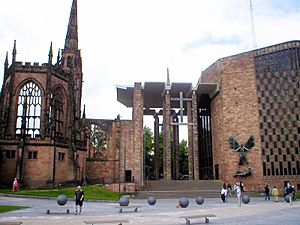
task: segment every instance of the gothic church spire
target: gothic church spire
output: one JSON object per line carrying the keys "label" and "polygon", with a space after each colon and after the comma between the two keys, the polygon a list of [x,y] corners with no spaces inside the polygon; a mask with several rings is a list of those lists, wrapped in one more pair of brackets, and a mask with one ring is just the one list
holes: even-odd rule
{"label": "gothic church spire", "polygon": [[66,37],[64,50],[78,50],[78,35],[77,16],[77,0],[73,0],[72,6],[71,9],[69,21],[67,33]]}

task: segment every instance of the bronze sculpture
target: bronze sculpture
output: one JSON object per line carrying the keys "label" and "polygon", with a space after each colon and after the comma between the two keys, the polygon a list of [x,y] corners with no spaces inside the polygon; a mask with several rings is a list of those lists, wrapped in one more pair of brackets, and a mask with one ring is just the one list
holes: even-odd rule
{"label": "bronze sculpture", "polygon": [[246,151],[249,151],[253,146],[254,148],[254,137],[251,135],[248,140],[246,144],[244,145],[240,145],[237,141],[234,135],[232,135],[229,139],[229,143],[231,148],[236,152],[240,151],[240,155],[239,164],[242,165],[246,162],[248,163],[247,158]]}

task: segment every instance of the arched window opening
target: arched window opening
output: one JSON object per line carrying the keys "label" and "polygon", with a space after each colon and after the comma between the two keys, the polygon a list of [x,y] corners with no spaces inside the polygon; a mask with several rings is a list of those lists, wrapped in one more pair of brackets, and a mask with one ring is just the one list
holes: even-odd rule
{"label": "arched window opening", "polygon": [[106,133],[102,128],[102,127],[96,124],[91,124],[91,134],[90,139],[91,145],[93,150],[92,157],[96,158],[105,159],[107,155],[107,137]]}
{"label": "arched window opening", "polygon": [[63,93],[61,87],[58,87],[54,89],[51,94],[50,107],[50,118],[51,129],[54,134],[52,134],[56,137],[62,137],[63,135],[63,127],[64,125],[63,120],[64,116],[63,107],[63,100],[64,98]]}
{"label": "arched window opening", "polygon": [[32,81],[25,84],[21,89],[19,94],[18,105],[17,117],[16,128],[16,134],[29,134],[33,138],[40,134],[41,115],[42,105],[42,96],[40,88]]}

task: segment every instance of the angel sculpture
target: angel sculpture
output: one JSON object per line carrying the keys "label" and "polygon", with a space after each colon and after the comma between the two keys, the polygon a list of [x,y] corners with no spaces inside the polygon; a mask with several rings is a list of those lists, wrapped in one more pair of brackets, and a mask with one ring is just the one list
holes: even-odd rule
{"label": "angel sculpture", "polygon": [[251,135],[248,140],[246,144],[244,145],[240,145],[237,141],[235,137],[235,136],[232,135],[229,139],[229,143],[231,148],[236,152],[240,151],[240,155],[239,164],[242,165],[246,162],[248,162],[247,159],[246,151],[249,151],[253,146],[254,148],[254,137]]}

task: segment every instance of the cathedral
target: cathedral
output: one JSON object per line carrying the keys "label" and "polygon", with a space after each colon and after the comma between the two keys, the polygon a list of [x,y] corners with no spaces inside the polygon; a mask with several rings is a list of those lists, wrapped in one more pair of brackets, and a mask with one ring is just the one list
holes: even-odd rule
{"label": "cathedral", "polygon": [[[288,182],[293,184],[298,191],[300,186],[300,41],[291,41],[222,58],[203,71],[195,87],[192,83],[181,83],[171,82],[168,74],[165,82],[136,82],[131,86],[117,86],[117,101],[132,109],[132,120],[121,120],[119,115],[114,120],[87,118],[81,106],[83,76],[81,54],[78,48],[77,0],[73,0],[64,48],[58,52],[57,59],[53,60],[52,43],[49,49],[48,62],[42,64],[17,61],[17,49],[16,40],[13,47],[11,64],[6,56],[0,102],[0,185],[10,185],[16,176],[24,187],[54,187],[78,184],[86,174],[90,183],[106,184],[111,191],[132,192],[145,189],[145,180],[151,166],[151,180],[181,180],[179,153],[179,138],[180,126],[188,126],[187,152],[188,180],[218,180],[231,183],[243,181],[248,190],[262,190],[265,184],[275,185],[282,189]],[[145,159],[144,116],[153,116],[153,161],[150,166]]]}

